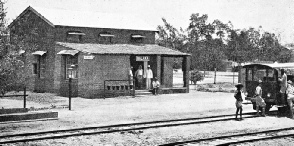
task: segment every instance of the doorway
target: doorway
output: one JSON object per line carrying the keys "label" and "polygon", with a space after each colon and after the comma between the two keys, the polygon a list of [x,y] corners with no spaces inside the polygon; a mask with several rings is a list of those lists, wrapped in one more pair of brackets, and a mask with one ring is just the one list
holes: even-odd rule
{"label": "doorway", "polygon": [[[146,79],[143,77],[145,72],[147,71],[148,61],[149,63],[150,57],[148,56],[139,56],[131,55],[130,60],[130,64],[133,68],[132,72],[135,80],[135,89],[138,90],[145,90],[146,88]],[[138,70],[141,68],[141,71]]]}

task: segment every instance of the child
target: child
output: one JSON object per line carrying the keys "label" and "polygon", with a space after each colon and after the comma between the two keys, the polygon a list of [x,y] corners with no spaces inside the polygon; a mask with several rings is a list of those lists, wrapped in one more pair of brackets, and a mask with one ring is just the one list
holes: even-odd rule
{"label": "child", "polygon": [[158,90],[160,86],[160,84],[157,78],[158,77],[155,77],[152,83],[153,87],[153,94],[156,95],[158,94]]}
{"label": "child", "polygon": [[265,108],[266,104],[262,98],[262,90],[261,85],[262,81],[261,80],[257,81],[259,82],[258,86],[257,86],[255,91],[256,99],[256,106],[257,116],[260,116],[259,111],[259,107],[263,108],[262,109],[262,116],[265,116]]}
{"label": "child", "polygon": [[243,101],[241,93],[242,91],[240,90],[244,87],[243,86],[241,83],[239,83],[236,85],[234,86],[238,89],[235,91],[234,97],[236,98],[236,104],[235,102],[236,106],[237,109],[236,110],[236,115],[235,119],[238,121],[237,117],[238,115],[239,110],[240,112],[240,120],[242,120],[242,103]]}

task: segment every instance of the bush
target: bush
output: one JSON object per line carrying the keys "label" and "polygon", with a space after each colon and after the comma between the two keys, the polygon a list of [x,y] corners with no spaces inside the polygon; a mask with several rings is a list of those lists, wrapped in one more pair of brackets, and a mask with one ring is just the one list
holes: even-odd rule
{"label": "bush", "polygon": [[190,73],[190,81],[192,81],[195,86],[199,80],[200,81],[204,80],[204,74],[199,71],[194,69],[194,71],[193,69]]}

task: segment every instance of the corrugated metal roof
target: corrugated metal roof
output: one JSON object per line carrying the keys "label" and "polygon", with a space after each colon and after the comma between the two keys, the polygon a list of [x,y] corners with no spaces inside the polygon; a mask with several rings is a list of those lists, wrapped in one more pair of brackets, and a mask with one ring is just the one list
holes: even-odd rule
{"label": "corrugated metal roof", "polygon": [[184,53],[164,47],[153,44],[140,45],[124,44],[108,44],[110,45],[104,44],[85,44],[73,43],[57,42],[56,44],[86,53],[101,54],[125,54],[144,55],[161,55],[180,56],[186,56],[191,54]]}
{"label": "corrugated metal roof", "polygon": [[135,15],[119,13],[120,14],[110,13],[104,13],[85,11],[77,11],[60,9],[35,7],[29,7],[23,12],[30,10],[32,11],[38,15],[47,22],[52,25],[65,26],[87,27],[96,28],[104,28],[123,29],[140,30],[157,31],[156,28],[150,26],[138,16],[136,17]]}

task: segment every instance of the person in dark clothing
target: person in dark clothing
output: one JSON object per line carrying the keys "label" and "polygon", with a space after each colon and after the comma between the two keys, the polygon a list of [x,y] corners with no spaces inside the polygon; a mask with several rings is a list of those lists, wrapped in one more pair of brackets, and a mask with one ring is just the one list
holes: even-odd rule
{"label": "person in dark clothing", "polygon": [[237,117],[240,110],[240,120],[242,120],[242,109],[243,111],[242,106],[242,101],[243,103],[242,95],[242,91],[243,85],[240,83],[239,83],[236,85],[235,86],[237,89],[235,92],[234,96],[236,100],[236,103],[235,104],[237,109],[236,110],[236,114],[235,119],[238,120],[239,120]]}

